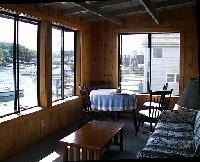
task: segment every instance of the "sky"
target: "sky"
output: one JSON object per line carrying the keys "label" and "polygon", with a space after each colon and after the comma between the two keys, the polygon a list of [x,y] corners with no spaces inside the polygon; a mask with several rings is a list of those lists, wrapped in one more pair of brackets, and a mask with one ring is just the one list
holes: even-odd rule
{"label": "sky", "polygon": [[[37,25],[26,23],[20,21],[19,24],[19,44],[23,45],[28,48],[32,50],[36,50],[37,48]],[[144,36],[148,36],[145,34],[133,34],[131,35],[123,35],[122,39],[123,44],[122,45],[123,53],[130,54],[134,50],[136,50],[141,47],[142,39],[143,41]],[[1,18],[0,16],[0,41],[3,42],[8,42],[12,43],[14,38],[14,34],[13,30],[14,26],[14,21],[11,19]],[[54,28],[52,30],[52,51],[55,52],[60,50],[61,44],[61,39],[60,41],[61,35],[61,31]],[[74,46],[74,33],[72,32],[65,32],[65,49],[66,51],[73,50]]]}
{"label": "sky", "polygon": [[143,41],[144,37],[147,37],[147,34],[131,34],[129,35],[123,35],[122,38],[122,47],[123,51],[122,52],[126,54],[130,54],[133,50],[139,50],[137,49],[142,47],[142,39]]}
{"label": "sky", "polygon": [[[18,35],[19,44],[23,45],[28,48],[32,50],[36,50],[37,48],[37,25],[29,24],[30,23],[19,22],[19,37]],[[6,42],[13,43],[14,35],[14,31],[13,33],[14,27],[14,21],[11,19],[1,18],[0,16],[0,42]],[[59,34],[62,32],[58,31],[58,32],[53,30],[52,40],[53,38],[52,46],[52,50],[60,50],[60,39],[61,35]],[[74,45],[74,36],[73,32],[66,32],[65,35],[65,40],[71,40],[67,42],[66,41],[67,46],[65,46],[65,50],[69,50],[73,49]]]}

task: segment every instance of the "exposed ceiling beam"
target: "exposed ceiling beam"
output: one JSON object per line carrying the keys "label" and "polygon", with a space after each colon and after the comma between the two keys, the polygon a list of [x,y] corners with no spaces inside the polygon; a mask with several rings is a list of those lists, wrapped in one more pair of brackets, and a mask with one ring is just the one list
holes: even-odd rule
{"label": "exposed ceiling beam", "polygon": [[155,3],[155,5],[154,5],[156,10],[159,9],[165,8],[168,7],[179,7],[183,5],[188,5],[196,3],[194,2],[196,1],[186,0],[175,0],[177,1],[173,1],[161,2]]}
{"label": "exposed ceiling beam", "polygon": [[[173,7],[180,7],[180,6],[193,4],[196,2],[189,0],[177,0],[175,1],[168,1],[155,3],[155,10],[158,11],[156,10],[160,10],[170,7],[168,8]],[[141,5],[142,6],[132,7],[130,6],[129,8],[106,12],[106,14],[110,15],[111,17],[112,15],[119,16],[125,16],[123,15],[127,16],[129,14],[136,14],[141,13],[146,11],[144,7]],[[89,16],[84,16],[84,20],[89,21],[95,21],[102,20],[102,18],[97,18],[99,19],[95,18],[97,17],[91,16],[87,15]],[[100,3],[99,1],[98,3]]]}
{"label": "exposed ceiling beam", "polygon": [[73,2],[74,4],[85,9],[86,10],[87,10],[101,17],[103,17],[108,20],[116,24],[120,25],[123,23],[121,21],[115,18],[105,14],[100,11],[99,9],[92,5],[87,5],[86,3],[82,2]]}
{"label": "exposed ceiling beam", "polygon": [[137,7],[131,7],[124,9],[117,10],[113,11],[106,12],[107,14],[112,15],[121,16],[125,15],[126,16],[128,14],[137,13],[141,12],[145,12],[146,11],[143,6],[139,6]]}
{"label": "exposed ceiling beam", "polygon": [[[96,8],[102,8],[110,6],[114,4],[116,5],[117,4],[128,2],[133,0],[110,0],[108,1],[98,1],[94,3]],[[85,9],[83,8],[72,7],[72,8],[62,10],[62,14],[66,16],[66,15],[75,14],[85,11]],[[92,5],[92,2],[91,3]]]}
{"label": "exposed ceiling beam", "polygon": [[[168,7],[179,7],[183,5],[189,5],[195,3],[190,0],[175,0],[177,1],[161,2],[155,3],[155,11],[164,9]],[[110,11],[106,12],[106,14],[118,16],[130,14],[132,14],[136,13],[136,14],[140,12],[144,12],[145,10],[143,6],[132,7],[130,6],[129,8],[123,9],[112,11]]]}
{"label": "exposed ceiling beam", "polygon": [[57,2],[52,2],[50,3],[39,3],[35,5],[38,7],[43,7],[53,5]]}
{"label": "exposed ceiling beam", "polygon": [[[132,14],[137,13],[135,14],[139,13],[144,12],[146,11],[143,6],[139,7],[134,7],[134,8],[132,7],[124,9],[113,11],[106,12],[106,14],[110,15],[113,16],[111,15],[120,16],[125,16],[123,15],[127,16],[128,14]],[[93,16],[84,16],[84,20],[89,21],[93,21],[98,18],[95,17]],[[101,18],[97,19],[99,20],[103,19]]]}
{"label": "exposed ceiling beam", "polygon": [[151,1],[149,0],[139,0],[141,4],[145,7],[146,10],[151,16],[158,25],[159,23],[159,19],[157,14]]}
{"label": "exposed ceiling beam", "polygon": [[133,0],[109,0],[107,1],[101,1],[95,2],[95,6],[99,8],[99,7],[102,8],[114,5],[127,2],[131,1]]}
{"label": "exposed ceiling beam", "polygon": [[62,15],[67,16],[67,15],[79,13],[84,11],[86,10],[82,8],[72,7],[73,8],[66,9],[61,11]]}

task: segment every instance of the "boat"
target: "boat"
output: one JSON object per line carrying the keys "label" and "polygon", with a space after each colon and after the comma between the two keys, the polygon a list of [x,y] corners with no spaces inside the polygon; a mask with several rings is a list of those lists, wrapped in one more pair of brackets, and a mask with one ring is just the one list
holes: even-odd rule
{"label": "boat", "polygon": [[[10,100],[14,99],[15,91],[13,90],[9,87],[0,87],[0,101],[9,100]],[[23,97],[24,95],[24,89],[20,89],[19,92],[19,97]]]}
{"label": "boat", "polygon": [[[52,70],[52,74],[53,78],[58,77],[62,76],[61,75],[61,67],[57,67]],[[65,65],[64,68],[64,76],[72,76],[73,74],[72,69],[71,71],[71,67],[70,69],[69,67]]]}
{"label": "boat", "polygon": [[21,70],[20,73],[22,75],[28,75],[31,76],[29,75],[35,76],[37,73],[37,69],[35,67],[31,66],[29,67],[27,67]]}

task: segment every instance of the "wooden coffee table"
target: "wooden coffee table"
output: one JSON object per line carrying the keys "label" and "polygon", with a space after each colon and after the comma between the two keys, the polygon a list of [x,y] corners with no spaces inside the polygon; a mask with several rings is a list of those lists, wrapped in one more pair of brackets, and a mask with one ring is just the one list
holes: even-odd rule
{"label": "wooden coffee table", "polygon": [[60,140],[61,146],[62,146],[63,156],[63,161],[69,161],[90,160],[100,160],[103,153],[110,143],[114,143],[115,145],[120,146],[120,150],[123,150],[123,128],[125,124],[126,123],[120,122],[104,121],[100,121],[94,120],[67,136]]}

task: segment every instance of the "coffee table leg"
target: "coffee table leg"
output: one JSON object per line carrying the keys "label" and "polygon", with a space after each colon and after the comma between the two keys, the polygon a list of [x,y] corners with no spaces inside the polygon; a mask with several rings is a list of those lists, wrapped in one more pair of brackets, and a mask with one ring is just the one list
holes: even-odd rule
{"label": "coffee table leg", "polygon": [[100,160],[101,158],[101,150],[96,150],[96,159],[94,160]]}
{"label": "coffee table leg", "polygon": [[66,144],[62,144],[63,158],[63,162],[66,162],[67,161],[67,157],[68,149]]}

